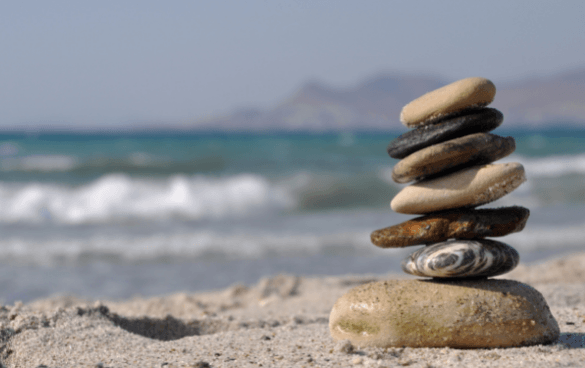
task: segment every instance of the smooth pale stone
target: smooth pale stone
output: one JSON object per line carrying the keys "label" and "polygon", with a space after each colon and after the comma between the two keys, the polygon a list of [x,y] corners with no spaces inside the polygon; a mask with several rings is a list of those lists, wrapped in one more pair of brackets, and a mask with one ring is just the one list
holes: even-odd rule
{"label": "smooth pale stone", "polygon": [[412,128],[422,124],[429,123],[443,116],[468,108],[486,106],[492,102],[495,96],[496,90],[495,85],[487,79],[478,77],[473,77],[460,80],[438,89],[430,92],[414,100],[402,108],[400,116],[401,122],[407,127]]}
{"label": "smooth pale stone", "polygon": [[427,246],[415,252],[402,261],[401,265],[404,272],[417,276],[443,278],[455,278],[488,277],[501,275],[510,271],[518,265],[519,255],[515,249],[504,243],[486,239],[479,239],[475,240],[452,240]]}
{"label": "smooth pale stone", "polygon": [[490,163],[507,156],[515,151],[515,140],[511,137],[504,137],[487,133],[476,133],[431,146],[413,153],[397,163],[394,167],[392,173],[392,179],[398,183],[407,183],[414,180],[420,180],[429,177],[442,175],[471,166]]}
{"label": "smooth pale stone", "polygon": [[469,239],[489,237],[499,237],[523,230],[530,213],[528,209],[517,206],[494,209],[465,209],[442,212],[420,217],[389,227],[372,232],[371,237],[372,243],[383,248],[393,248],[441,242],[454,238],[461,239]]}
{"label": "smooth pale stone", "polygon": [[523,166],[518,163],[507,163],[503,164],[491,164],[480,166],[475,166],[467,169],[434,179],[422,181],[408,186],[402,189],[391,202],[391,207],[395,212],[407,214],[428,214],[434,212],[463,207],[474,207],[494,201],[511,192],[526,180]]}
{"label": "smooth pale stone", "polygon": [[497,348],[546,344],[553,342],[559,337],[559,327],[542,295],[531,286],[516,281],[499,279],[442,281],[434,280],[393,280],[370,283],[355,287],[337,300],[331,312],[329,322],[330,333],[335,340],[349,339],[353,345],[361,347],[440,347],[463,348]]}
{"label": "smooth pale stone", "polygon": [[496,109],[488,108],[477,109],[469,110],[446,117],[435,124],[423,126],[405,133],[393,140],[387,147],[387,152],[392,158],[401,159],[423,148],[452,139],[475,133],[488,132],[498,127],[502,123],[504,118],[502,113]]}

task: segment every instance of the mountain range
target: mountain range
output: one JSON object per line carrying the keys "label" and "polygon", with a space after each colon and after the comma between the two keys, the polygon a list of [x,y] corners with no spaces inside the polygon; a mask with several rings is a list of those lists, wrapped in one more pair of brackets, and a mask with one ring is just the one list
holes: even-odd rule
{"label": "mountain range", "polygon": [[[290,97],[271,109],[263,110],[254,108],[237,110],[225,116],[196,121],[175,128],[185,130],[252,131],[307,131],[312,132],[374,130],[405,130],[398,118],[401,110],[404,105],[427,92],[453,82],[439,78],[423,76],[411,76],[396,74],[381,74],[348,88],[336,88],[317,82],[308,82]],[[580,69],[545,77],[532,77],[498,86],[495,100],[490,106],[498,109],[504,114],[506,127],[543,128],[554,125],[585,127],[585,67]]]}

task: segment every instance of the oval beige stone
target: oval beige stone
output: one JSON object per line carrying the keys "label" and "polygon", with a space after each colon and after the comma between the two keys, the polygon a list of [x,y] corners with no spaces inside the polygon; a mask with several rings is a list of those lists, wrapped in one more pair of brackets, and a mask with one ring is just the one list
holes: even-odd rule
{"label": "oval beige stone", "polygon": [[530,286],[516,281],[499,279],[444,281],[428,280],[392,280],[366,284],[354,288],[337,300],[331,312],[329,322],[330,333],[335,340],[349,339],[353,345],[364,347],[440,347],[463,348],[499,348],[552,343],[559,337],[559,327],[542,295]]}
{"label": "oval beige stone", "polygon": [[402,108],[400,116],[401,122],[406,126],[411,128],[431,122],[446,115],[454,113],[467,108],[486,106],[492,102],[495,96],[496,90],[495,85],[488,79],[477,77],[473,77],[460,80],[438,89],[430,92],[414,100]]}
{"label": "oval beige stone", "polygon": [[390,205],[395,212],[407,214],[425,214],[450,209],[466,207],[474,207],[494,201],[511,192],[526,180],[523,166],[519,163],[506,163],[504,164],[492,164],[471,167],[445,176],[412,184],[404,188],[395,196]]}

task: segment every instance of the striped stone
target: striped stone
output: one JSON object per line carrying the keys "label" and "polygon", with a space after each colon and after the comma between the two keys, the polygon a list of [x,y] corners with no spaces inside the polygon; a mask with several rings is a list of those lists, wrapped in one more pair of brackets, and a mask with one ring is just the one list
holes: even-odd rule
{"label": "striped stone", "polygon": [[417,276],[440,278],[455,278],[488,277],[500,275],[508,272],[515,268],[519,261],[519,255],[515,249],[504,243],[486,239],[477,239],[475,240],[453,240],[429,245],[413,253],[402,262],[402,268],[404,272]]}

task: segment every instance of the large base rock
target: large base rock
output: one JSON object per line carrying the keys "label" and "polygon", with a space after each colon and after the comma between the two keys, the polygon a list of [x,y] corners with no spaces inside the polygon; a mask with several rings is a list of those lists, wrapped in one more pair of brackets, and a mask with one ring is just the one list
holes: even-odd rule
{"label": "large base rock", "polygon": [[348,339],[356,346],[397,347],[433,347],[478,348],[512,347],[551,343],[559,337],[559,327],[542,295],[530,286],[516,281],[491,279],[467,280],[452,281],[422,280],[393,280],[370,283],[356,287],[337,300],[331,312],[329,324],[332,337],[337,340]]}

